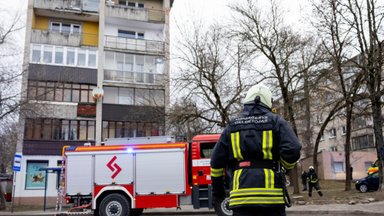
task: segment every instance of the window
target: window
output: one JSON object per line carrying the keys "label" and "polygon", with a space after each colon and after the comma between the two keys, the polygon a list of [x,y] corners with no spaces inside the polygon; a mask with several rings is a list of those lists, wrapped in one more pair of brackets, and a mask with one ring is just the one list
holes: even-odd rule
{"label": "window", "polygon": [[355,150],[365,149],[369,148],[373,148],[374,146],[373,135],[371,134],[367,135],[365,135],[357,137],[353,137],[352,140],[352,149]]}
{"label": "window", "polygon": [[104,87],[104,94],[103,103],[118,104],[118,88],[114,87]]}
{"label": "window", "polygon": [[44,46],[43,57],[43,63],[52,63],[52,53],[53,49],[52,46]]}
{"label": "window", "polygon": [[335,173],[342,172],[344,172],[344,163],[342,162],[333,162],[333,168]]}
{"label": "window", "polygon": [[54,31],[60,32],[61,30],[61,23],[53,22],[51,24],[51,30]]}
{"label": "window", "polygon": [[135,92],[135,105],[149,105],[149,90],[147,89],[136,89]]}
{"label": "window", "polygon": [[40,62],[41,60],[41,46],[39,45],[33,45],[32,48],[32,62]]}
{"label": "window", "polygon": [[67,48],[67,53],[66,64],[69,65],[75,65],[75,49],[71,48]]}
{"label": "window", "polygon": [[81,33],[81,25],[79,24],[68,23],[58,22],[51,22],[51,31],[53,31],[65,33],[69,34],[70,33],[77,34]]}
{"label": "window", "polygon": [[26,177],[25,189],[29,190],[30,189],[44,189],[46,179],[46,175],[45,171],[42,171],[39,169],[48,167],[48,161],[29,161],[28,159],[27,163],[26,172],[25,178]]}
{"label": "window", "polygon": [[132,31],[120,30],[119,28],[118,33],[118,37],[132,38],[136,38],[136,32]]}
{"label": "window", "polygon": [[56,101],[63,102],[61,101],[72,102],[79,102],[94,103],[91,92],[95,86],[88,85],[84,84],[81,85],[79,84],[59,83],[51,82],[40,82],[28,81],[28,99],[34,99],[50,101]]}
{"label": "window", "polygon": [[345,125],[341,127],[341,135],[346,135],[346,126]]}
{"label": "window", "polygon": [[63,65],[84,67],[97,68],[97,50],[92,49],[65,47],[59,46],[43,45],[33,44],[31,47],[31,52],[30,61],[33,63],[52,64],[59,65]]}
{"label": "window", "polygon": [[335,152],[336,151],[338,150],[337,146],[332,146],[331,145],[330,150]]}
{"label": "window", "polygon": [[63,47],[55,47],[55,62],[53,63],[59,64],[63,64]]}
{"label": "window", "polygon": [[140,32],[125,30],[118,29],[118,37],[130,38],[135,39],[144,39],[144,33]]}
{"label": "window", "polygon": [[213,152],[213,148],[215,145],[215,143],[201,143],[200,146],[200,157],[203,158],[211,158],[212,152]]}
{"label": "window", "polygon": [[102,123],[103,129],[103,135],[102,139],[104,140],[108,138],[121,137],[132,137],[153,136],[161,136],[165,133],[163,133],[163,128],[162,124],[158,123],[154,123],[128,122],[103,121],[103,125]]}
{"label": "window", "polygon": [[96,51],[89,51],[88,58],[88,66],[91,67],[96,67]]}
{"label": "window", "polygon": [[119,88],[118,100],[119,104],[132,105],[133,103],[133,95],[134,97],[133,89],[131,88]]}
{"label": "window", "polygon": [[119,5],[124,6],[139,8],[144,8],[144,3],[135,2],[133,1],[123,0],[119,0],[118,3]]}
{"label": "window", "polygon": [[84,50],[78,50],[77,55],[77,66],[86,66],[86,51]]}
{"label": "window", "polygon": [[84,120],[80,121],[76,120],[71,120],[49,119],[26,119],[25,139],[36,140],[94,140],[95,121]]}
{"label": "window", "polygon": [[330,140],[331,138],[335,138],[336,136],[336,129],[335,128],[331,128],[329,131],[329,136]]}

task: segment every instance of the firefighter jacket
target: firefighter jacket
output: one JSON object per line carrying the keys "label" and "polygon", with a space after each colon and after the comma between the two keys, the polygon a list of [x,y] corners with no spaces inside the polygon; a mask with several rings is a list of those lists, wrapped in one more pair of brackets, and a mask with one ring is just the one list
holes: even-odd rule
{"label": "firefighter jacket", "polygon": [[318,177],[315,171],[316,170],[310,170],[308,174],[307,181],[308,183],[315,184],[318,182]]}
{"label": "firefighter jacket", "polygon": [[229,206],[233,208],[249,206],[284,206],[283,187],[282,177],[278,171],[277,161],[288,170],[293,168],[300,156],[301,145],[289,124],[283,119],[270,111],[270,109],[260,104],[245,104],[244,109],[240,117],[231,121],[222,133],[219,140],[214,148],[211,159],[211,174],[213,191],[213,195],[216,199],[225,197],[224,175],[229,178],[230,201]]}

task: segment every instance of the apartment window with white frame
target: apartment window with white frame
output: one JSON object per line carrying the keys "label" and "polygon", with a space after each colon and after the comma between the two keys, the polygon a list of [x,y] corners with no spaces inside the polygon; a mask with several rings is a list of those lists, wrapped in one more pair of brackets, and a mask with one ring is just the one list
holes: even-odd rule
{"label": "apartment window with white frame", "polygon": [[105,51],[105,69],[112,70],[122,71],[127,72],[133,72],[152,73],[163,74],[163,66],[164,62],[161,57],[142,55],[138,55],[123,53]]}
{"label": "apartment window with white frame", "polygon": [[30,59],[31,63],[46,64],[56,65],[63,66],[72,66],[92,68],[97,68],[97,50],[86,48],[88,49],[81,48],[57,46],[50,45],[36,44],[31,44],[31,50]]}
{"label": "apartment window with white frame", "polygon": [[139,8],[144,8],[144,3],[131,1],[125,0],[119,0],[119,5],[124,6]]}
{"label": "apartment window with white frame", "polygon": [[144,33],[140,32],[126,30],[118,29],[118,37],[130,38],[135,39],[144,39]]}
{"label": "apartment window with white frame", "polygon": [[331,139],[336,137],[336,129],[335,128],[331,128],[329,131],[329,138]]}
{"label": "apartment window with white frame", "polygon": [[63,33],[80,34],[81,32],[81,26],[80,24],[66,23],[53,21],[50,23],[50,27],[51,31],[55,31]]}

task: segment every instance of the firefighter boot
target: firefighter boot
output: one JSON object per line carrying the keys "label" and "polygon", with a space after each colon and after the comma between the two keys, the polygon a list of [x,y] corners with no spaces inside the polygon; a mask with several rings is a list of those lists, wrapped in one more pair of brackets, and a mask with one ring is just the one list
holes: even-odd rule
{"label": "firefighter boot", "polygon": [[320,191],[318,191],[318,194],[321,196],[323,196],[323,193]]}
{"label": "firefighter boot", "polygon": [[312,193],[310,192],[308,193],[309,197],[312,197]]}

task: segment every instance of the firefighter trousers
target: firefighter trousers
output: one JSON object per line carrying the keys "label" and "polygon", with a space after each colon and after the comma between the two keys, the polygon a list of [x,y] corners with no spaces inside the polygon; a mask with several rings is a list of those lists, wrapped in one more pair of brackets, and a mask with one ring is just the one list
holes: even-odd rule
{"label": "firefighter trousers", "polygon": [[312,192],[313,188],[315,188],[320,196],[323,196],[322,191],[321,193],[320,187],[318,182],[314,183],[309,182],[308,185],[308,194],[310,198],[312,196]]}
{"label": "firefighter trousers", "polygon": [[233,216],[286,216],[285,207],[242,207],[233,209]]}

